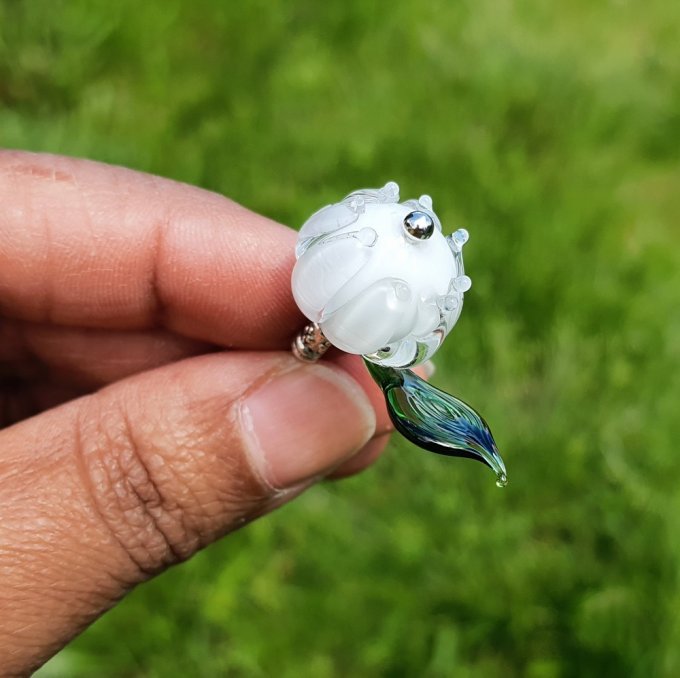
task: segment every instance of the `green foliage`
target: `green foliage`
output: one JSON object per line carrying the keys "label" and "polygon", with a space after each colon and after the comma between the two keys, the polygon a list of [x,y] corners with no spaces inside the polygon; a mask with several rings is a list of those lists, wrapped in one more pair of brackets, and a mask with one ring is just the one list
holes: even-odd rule
{"label": "green foliage", "polygon": [[680,458],[674,443],[680,439],[680,227],[680,48],[677,5],[663,0],[560,0],[352,1],[84,0],[0,0],[0,144],[91,157],[201,184],[293,226],[300,224],[311,211],[355,188],[397,179],[406,195],[430,193],[448,231],[465,225],[473,235],[465,259],[474,284],[461,321],[438,358],[435,383],[473,403],[491,424],[509,471],[509,488],[497,490],[492,474],[479,464],[430,456],[398,441],[374,470],[341,484],[318,487],[295,503],[139,589],[48,665],[41,676],[421,676],[561,678],[571,676],[675,676],[680,674]]}

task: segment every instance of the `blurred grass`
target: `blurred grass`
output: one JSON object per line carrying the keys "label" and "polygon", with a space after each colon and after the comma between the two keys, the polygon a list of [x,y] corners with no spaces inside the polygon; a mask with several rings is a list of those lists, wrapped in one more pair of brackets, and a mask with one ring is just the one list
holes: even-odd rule
{"label": "blurred grass", "polygon": [[360,478],[312,490],[304,498],[139,589],[45,667],[41,676],[452,676],[461,677],[680,676],[680,415],[680,148],[680,8],[664,0],[586,0],[350,1],[242,2],[0,0],[0,145],[91,157],[173,177],[216,190],[285,223],[298,226],[311,211],[355,188],[398,180],[406,197],[430,192],[447,231],[464,224],[473,234],[465,259],[474,283],[461,321],[438,357],[437,383],[476,404],[492,424],[509,468],[510,486],[501,492],[483,466],[426,455],[396,440],[388,457]]}

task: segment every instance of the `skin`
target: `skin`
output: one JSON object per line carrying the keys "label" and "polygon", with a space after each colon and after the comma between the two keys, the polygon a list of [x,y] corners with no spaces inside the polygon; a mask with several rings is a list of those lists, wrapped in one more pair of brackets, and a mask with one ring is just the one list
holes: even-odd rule
{"label": "skin", "polygon": [[0,572],[0,664],[4,675],[27,675],[139,583],[184,560],[214,540],[285,503],[322,478],[347,476],[363,469],[380,455],[391,429],[381,395],[357,357],[338,354],[310,367],[293,360],[288,346],[304,322],[289,293],[296,233],[211,192],[117,167],[56,156],[0,151]]}

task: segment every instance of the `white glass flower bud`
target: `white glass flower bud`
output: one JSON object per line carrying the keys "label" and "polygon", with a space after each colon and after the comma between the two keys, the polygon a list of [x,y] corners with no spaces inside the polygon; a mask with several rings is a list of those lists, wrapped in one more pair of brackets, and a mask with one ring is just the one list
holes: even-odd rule
{"label": "white glass flower bud", "polygon": [[296,251],[297,260],[292,277],[292,291],[298,305],[307,318],[317,323],[330,343],[346,352],[365,356],[370,361],[392,367],[409,367],[424,361],[435,353],[461,314],[464,293],[470,288],[470,280],[464,273],[462,249],[469,235],[463,228],[448,237],[443,237],[441,224],[432,208],[432,199],[426,195],[400,203],[397,183],[390,182],[380,189],[366,189],[354,192],[338,203],[326,206],[311,216],[301,228]]}

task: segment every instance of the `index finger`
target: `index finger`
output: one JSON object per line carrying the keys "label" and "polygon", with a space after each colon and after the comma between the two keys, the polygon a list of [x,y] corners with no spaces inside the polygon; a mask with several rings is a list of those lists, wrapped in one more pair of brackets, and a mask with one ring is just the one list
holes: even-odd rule
{"label": "index finger", "polygon": [[291,296],[290,275],[294,262],[295,232],[216,194],[173,181],[101,163],[57,156],[0,150],[0,313],[11,318],[70,326],[124,329],[141,329],[161,326],[187,336],[232,347],[271,348],[284,346],[304,321]]}

